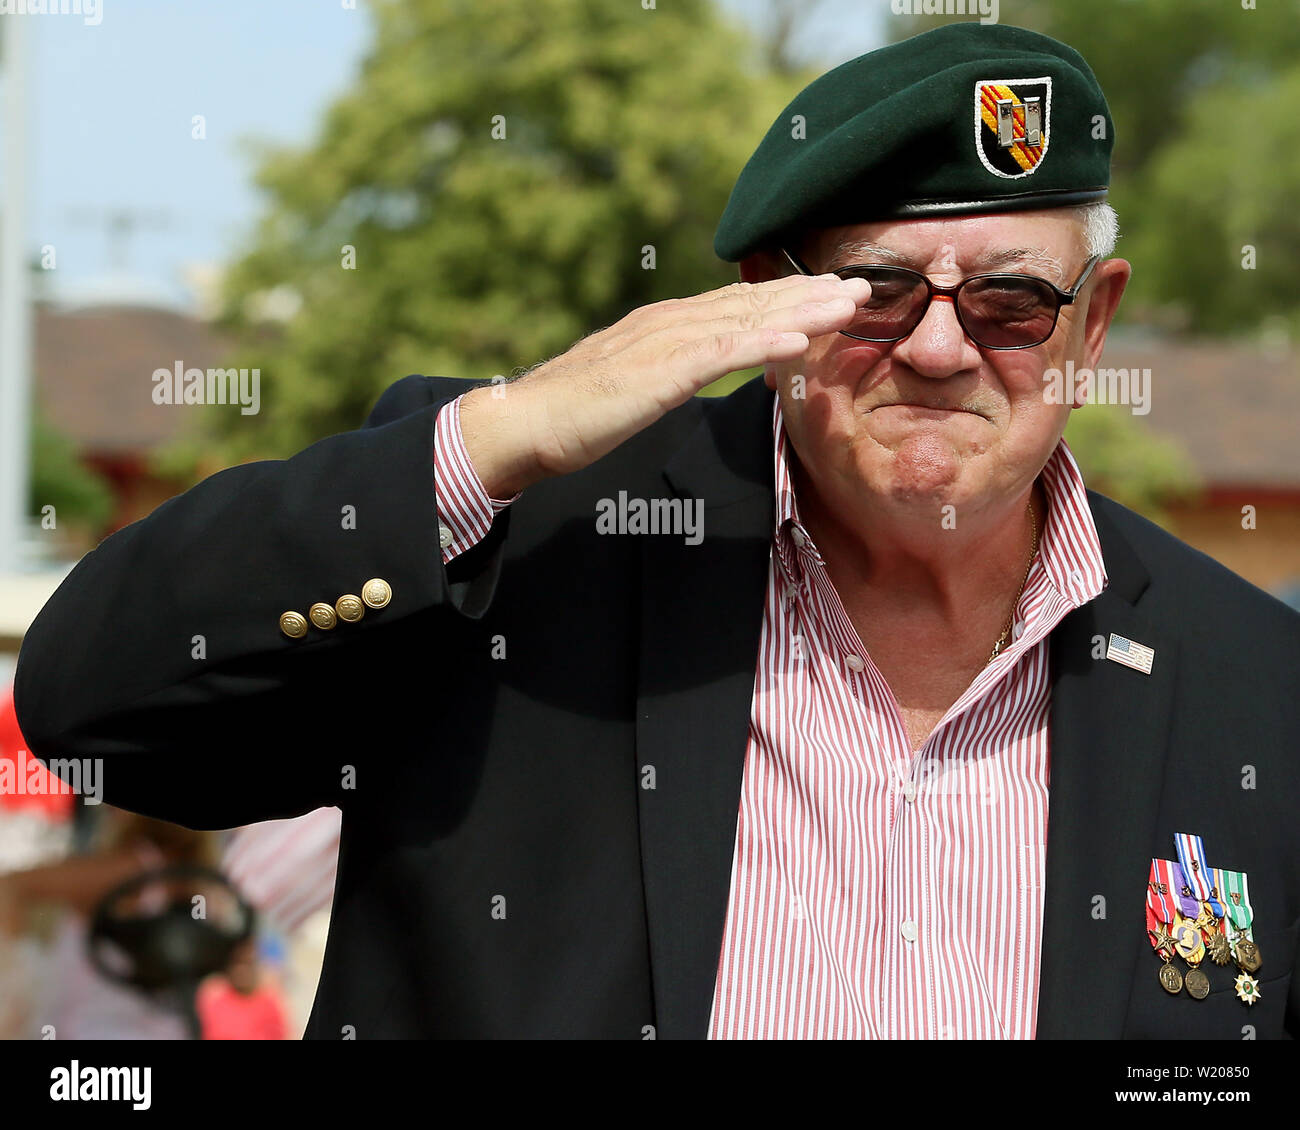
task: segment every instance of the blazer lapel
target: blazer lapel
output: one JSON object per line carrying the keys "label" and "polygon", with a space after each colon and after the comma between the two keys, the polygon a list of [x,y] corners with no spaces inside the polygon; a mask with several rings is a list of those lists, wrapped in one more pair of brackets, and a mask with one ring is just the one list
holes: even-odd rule
{"label": "blazer lapel", "polygon": [[773,515],[771,393],[757,379],[714,407],[664,470],[665,490],[675,496],[703,501],[703,541],[691,546],[678,537],[645,537],[643,547],[642,612],[637,724],[640,836],[658,1038],[706,1037],[730,886],[735,833],[769,563]]}
{"label": "blazer lapel", "polygon": [[[1051,635],[1052,696],[1050,730],[1050,793],[1037,1038],[1120,1038],[1142,947],[1145,897],[1151,846],[1164,775],[1168,728],[1178,657],[1172,628],[1151,623],[1140,611],[1139,600],[1151,581],[1149,575],[1095,496],[1089,493],[1110,584],[1098,598],[1068,615]],[[1112,632],[1153,648],[1156,653],[1149,676],[1103,658]]]}

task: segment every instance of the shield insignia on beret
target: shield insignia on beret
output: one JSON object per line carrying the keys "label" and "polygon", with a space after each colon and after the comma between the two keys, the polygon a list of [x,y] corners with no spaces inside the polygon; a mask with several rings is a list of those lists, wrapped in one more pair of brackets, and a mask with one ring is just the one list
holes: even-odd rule
{"label": "shield insignia on beret", "polygon": [[1020,80],[984,80],[975,84],[974,117],[976,149],[984,166],[997,176],[1012,179],[1029,176],[1038,169],[1046,153],[1050,137],[1051,77]]}

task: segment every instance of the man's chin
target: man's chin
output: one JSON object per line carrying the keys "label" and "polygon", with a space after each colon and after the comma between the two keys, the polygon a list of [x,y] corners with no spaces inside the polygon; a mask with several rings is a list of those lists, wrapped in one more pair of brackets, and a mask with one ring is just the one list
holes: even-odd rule
{"label": "man's chin", "polygon": [[914,504],[932,503],[936,508],[963,494],[963,482],[969,483],[972,477],[968,445],[952,443],[952,438],[938,433],[932,429],[920,429],[888,446],[876,446],[870,467],[860,467],[863,482],[870,484],[871,492],[884,500]]}

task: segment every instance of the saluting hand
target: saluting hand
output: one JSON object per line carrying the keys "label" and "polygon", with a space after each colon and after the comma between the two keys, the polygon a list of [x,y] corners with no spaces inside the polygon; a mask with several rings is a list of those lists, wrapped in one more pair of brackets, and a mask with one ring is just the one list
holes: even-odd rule
{"label": "saluting hand", "polygon": [[793,275],[759,283],[740,282],[687,298],[664,300],[635,310],[504,387],[480,387],[467,394],[461,404],[461,426],[467,452],[490,496],[503,499],[546,477],[562,475],[586,467],[720,377],[732,372],[800,357],[810,338],[849,326],[856,309],[871,293],[864,279],[841,280],[833,275]]}

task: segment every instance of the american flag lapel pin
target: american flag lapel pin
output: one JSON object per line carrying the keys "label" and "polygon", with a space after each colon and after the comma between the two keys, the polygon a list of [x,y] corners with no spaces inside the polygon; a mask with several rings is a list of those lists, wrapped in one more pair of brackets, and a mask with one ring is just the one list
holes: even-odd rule
{"label": "american flag lapel pin", "polygon": [[1111,633],[1105,658],[1148,675],[1151,671],[1155,653],[1153,649],[1143,644],[1128,639],[1115,633]]}

